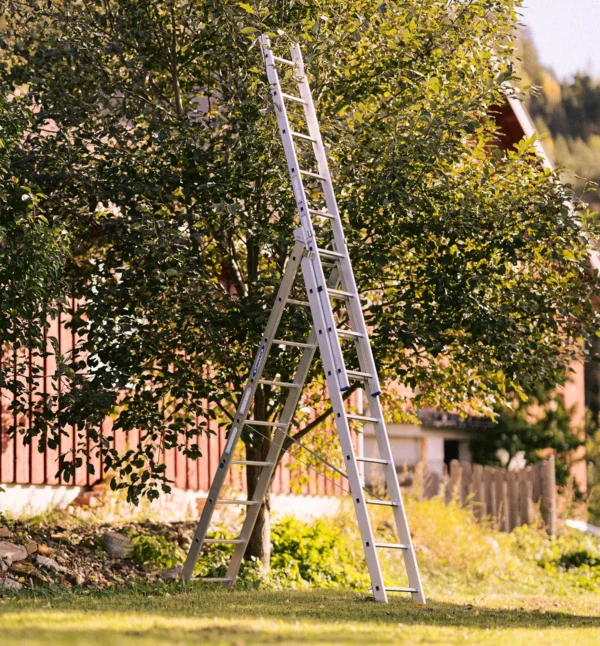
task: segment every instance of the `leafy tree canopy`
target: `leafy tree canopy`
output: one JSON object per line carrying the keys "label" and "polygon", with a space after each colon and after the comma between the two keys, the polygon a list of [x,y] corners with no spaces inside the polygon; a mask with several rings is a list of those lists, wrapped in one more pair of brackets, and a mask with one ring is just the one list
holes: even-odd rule
{"label": "leafy tree canopy", "polygon": [[[120,457],[105,443],[105,459],[133,500],[165,485],[161,450],[176,446],[195,457],[207,398],[218,407],[213,413],[226,421],[239,397],[250,358],[256,350],[295,228],[295,208],[256,36],[266,29],[283,54],[290,39],[299,41],[305,56],[360,290],[370,298],[367,317],[383,379],[394,378],[413,389],[415,407],[424,403],[485,414],[539,382],[554,386],[596,321],[591,301],[599,286],[589,271],[587,244],[580,227],[595,241],[597,226],[565,205],[569,191],[538,163],[529,142],[506,154],[494,150],[495,125],[489,114],[511,82],[511,38],[516,22],[514,0],[283,1],[177,0],[32,0],[9,3],[1,35],[0,78],[6,93],[19,87],[32,111],[26,133],[10,160],[10,175],[42,191],[47,222],[68,232],[71,250],[62,275],[78,302],[72,324],[81,344],[63,376],[63,397],[47,396],[49,415],[29,433],[52,437],[68,422],[99,445],[98,422],[111,413],[115,429],[142,429],[139,447]],[[281,408],[280,394],[263,387],[255,414],[270,418]],[[289,338],[301,338],[310,323],[301,314],[285,321]],[[282,352],[269,367],[285,380],[292,369],[292,360]],[[264,438],[244,436],[249,451],[264,451]],[[61,467],[68,473],[75,463],[68,455]]]}

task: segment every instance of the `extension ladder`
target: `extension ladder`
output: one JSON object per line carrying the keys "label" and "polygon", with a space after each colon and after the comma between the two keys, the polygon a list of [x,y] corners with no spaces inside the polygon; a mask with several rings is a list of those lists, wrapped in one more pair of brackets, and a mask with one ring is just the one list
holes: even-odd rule
{"label": "extension ladder", "polygon": [[[275,110],[289,170],[301,225],[294,233],[296,242],[286,266],[273,308],[240,403],[183,569],[184,580],[189,581],[203,544],[227,543],[236,545],[225,577],[199,579],[231,587],[237,575],[263,500],[270,486],[282,447],[295,413],[317,346],[320,352],[357,518],[375,600],[387,603],[387,592],[408,592],[417,604],[425,603],[417,564],[379,398],[381,390],[334,193],[325,152],[299,46],[291,46],[291,60],[274,56],[268,36],[261,36],[260,41]],[[261,378],[272,344],[302,349],[302,354],[292,383]],[[231,464],[251,465],[262,469],[252,498],[236,500],[221,499],[220,494]],[[246,505],[246,516],[238,539],[207,538],[206,534],[216,505]],[[261,384],[289,390],[278,422],[252,420],[248,417],[256,391]],[[271,427],[273,435],[265,462],[232,459],[244,426],[252,428]],[[284,307],[310,307],[313,325],[310,335],[302,342],[277,339],[276,335]],[[398,550],[403,555],[410,587],[385,587],[378,553],[380,549]],[[368,505],[383,505],[391,507],[400,543],[376,542],[367,509]],[[349,421],[373,424],[380,458],[368,458],[355,455]],[[381,465],[390,500],[382,500],[369,495],[362,483],[359,461]],[[357,415],[346,412],[343,394],[355,380],[361,382],[366,389],[369,415]],[[299,168],[294,139],[310,142],[317,164],[316,172]],[[327,210],[310,208],[302,178],[320,182]],[[291,130],[286,102],[294,102],[303,106],[308,134]],[[312,221],[313,216],[330,222],[333,249],[319,247]],[[299,91],[299,96],[283,93],[276,64],[292,67]],[[355,344],[360,370],[350,370],[345,365],[340,339],[349,339]],[[331,301],[339,299],[344,302],[350,329],[341,329],[337,326]],[[293,284],[301,267],[308,301],[291,298]],[[329,276],[325,276],[326,267],[332,267]]]}

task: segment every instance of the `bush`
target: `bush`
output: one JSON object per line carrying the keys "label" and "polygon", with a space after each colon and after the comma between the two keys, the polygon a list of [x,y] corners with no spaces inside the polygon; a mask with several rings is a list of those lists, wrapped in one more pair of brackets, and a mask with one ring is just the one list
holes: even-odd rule
{"label": "bush", "polygon": [[181,548],[176,544],[171,542],[161,535],[155,536],[148,534],[133,536],[134,545],[133,558],[138,565],[147,565],[149,564],[163,568],[169,568],[183,561],[184,554]]}

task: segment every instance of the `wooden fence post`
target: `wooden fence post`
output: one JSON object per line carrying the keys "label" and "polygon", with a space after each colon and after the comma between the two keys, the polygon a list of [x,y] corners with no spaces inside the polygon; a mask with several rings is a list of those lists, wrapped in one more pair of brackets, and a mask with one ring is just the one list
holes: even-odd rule
{"label": "wooden fence post", "polygon": [[557,521],[556,514],[556,492],[555,469],[555,458],[553,454],[543,464],[541,490],[541,511],[548,535],[553,536],[556,532]]}
{"label": "wooden fence post", "polygon": [[466,503],[471,504],[470,497],[472,490],[472,465],[467,462],[461,462],[462,473],[461,478],[461,492],[460,501],[463,507]]}
{"label": "wooden fence post", "polygon": [[486,494],[486,511],[488,516],[491,517],[494,528],[497,523],[497,516],[498,514],[495,479],[495,471],[493,467],[486,466],[484,469],[484,483]]}
{"label": "wooden fence post", "polygon": [[519,476],[518,472],[512,471],[507,472],[508,505],[507,514],[509,521],[509,531],[511,531],[520,525],[519,494],[518,488]]}
{"label": "wooden fence post", "polygon": [[532,467],[529,466],[520,472],[520,516],[522,525],[531,525],[533,522],[532,486]]}
{"label": "wooden fence post", "polygon": [[475,463],[472,467],[472,477],[474,498],[472,504],[474,516],[480,523],[485,517],[486,511],[485,493],[483,475],[483,466]]}
{"label": "wooden fence post", "polygon": [[449,481],[446,493],[446,498],[447,504],[455,500],[460,503],[460,497],[461,477],[462,471],[460,463],[457,459],[450,462],[450,472]]}

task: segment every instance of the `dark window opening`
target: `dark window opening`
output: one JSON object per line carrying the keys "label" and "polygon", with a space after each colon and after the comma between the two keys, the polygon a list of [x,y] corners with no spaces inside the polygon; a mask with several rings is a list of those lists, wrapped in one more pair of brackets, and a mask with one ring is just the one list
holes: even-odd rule
{"label": "dark window opening", "polygon": [[451,461],[459,459],[459,440],[444,440],[444,463],[449,471]]}

